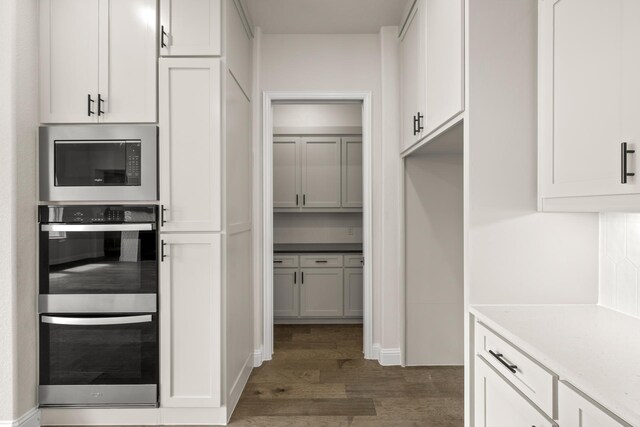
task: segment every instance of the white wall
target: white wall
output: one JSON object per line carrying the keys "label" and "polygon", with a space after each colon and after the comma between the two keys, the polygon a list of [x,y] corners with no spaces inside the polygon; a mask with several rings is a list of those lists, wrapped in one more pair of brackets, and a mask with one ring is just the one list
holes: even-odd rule
{"label": "white wall", "polygon": [[351,103],[347,104],[276,104],[273,108],[273,124],[274,128],[285,127],[361,127],[362,123],[362,108],[361,103]]}
{"label": "white wall", "polygon": [[274,244],[297,243],[363,243],[362,213],[274,213]]}
{"label": "white wall", "polygon": [[468,174],[469,246],[467,271],[470,303],[524,303],[593,303],[597,302],[598,254],[598,220],[596,215],[537,213],[537,189],[537,0],[506,1],[502,0],[468,1],[468,80],[467,119],[465,126]]}
{"label": "white wall", "polygon": [[[398,223],[396,213],[390,211],[399,206],[399,156],[382,155],[390,151],[398,154],[399,136],[398,125],[394,123],[400,113],[397,97],[399,82],[397,75],[397,28],[393,27],[378,34],[321,35],[317,34],[262,34],[257,30],[259,47],[257,69],[258,99],[261,104],[263,91],[370,91],[372,95],[372,105],[373,211],[373,286],[374,314],[373,325],[374,343],[384,348],[399,348],[398,315],[398,247],[394,243],[398,238]],[[258,130],[254,135],[254,152],[260,157],[262,107],[256,104],[254,111],[258,118],[254,123]],[[262,200],[261,181],[257,181],[254,200]],[[258,279],[255,284],[256,295],[261,295],[262,282]],[[261,275],[261,262],[255,264],[257,277]],[[256,224],[256,235],[261,234],[261,224]],[[262,330],[262,325],[257,323],[256,332]],[[386,112],[383,126],[383,104]],[[383,280],[388,276],[393,280]],[[261,173],[261,167],[256,172]]]}
{"label": "white wall", "polygon": [[639,280],[640,258],[640,214],[604,213],[600,215],[600,280],[599,303],[604,306],[640,318],[640,284]]}
{"label": "white wall", "polygon": [[2,240],[0,247],[0,334],[0,421],[16,419],[36,405],[36,315],[35,311],[36,291],[35,260],[36,234],[36,195],[35,150],[38,119],[37,68],[38,59],[37,0],[7,0],[0,3],[0,97],[3,101],[0,105],[0,157],[2,164],[0,171],[0,233]]}

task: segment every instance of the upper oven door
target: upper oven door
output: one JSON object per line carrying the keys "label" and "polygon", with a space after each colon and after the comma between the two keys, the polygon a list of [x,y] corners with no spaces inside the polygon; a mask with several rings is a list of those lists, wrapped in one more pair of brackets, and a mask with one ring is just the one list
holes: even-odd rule
{"label": "upper oven door", "polygon": [[157,178],[157,127],[150,125],[129,125],[125,126],[103,125],[87,125],[83,126],[46,126],[40,128],[40,201],[154,201],[158,199]]}
{"label": "upper oven door", "polygon": [[130,223],[126,224],[40,224],[40,295],[78,294],[83,295],[118,294],[156,294],[158,284],[158,265],[157,234],[154,223]]}

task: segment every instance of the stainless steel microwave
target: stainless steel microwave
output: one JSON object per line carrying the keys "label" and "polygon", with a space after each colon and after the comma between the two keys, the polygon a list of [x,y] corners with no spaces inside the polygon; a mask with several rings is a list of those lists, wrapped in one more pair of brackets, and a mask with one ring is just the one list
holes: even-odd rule
{"label": "stainless steel microwave", "polygon": [[62,125],[40,127],[39,137],[40,201],[154,201],[158,199],[158,134],[157,127],[153,125]]}

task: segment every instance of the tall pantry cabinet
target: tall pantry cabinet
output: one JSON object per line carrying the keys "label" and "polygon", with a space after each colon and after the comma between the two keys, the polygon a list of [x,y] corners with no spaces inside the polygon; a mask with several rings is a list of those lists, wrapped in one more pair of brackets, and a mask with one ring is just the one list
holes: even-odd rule
{"label": "tall pantry cabinet", "polygon": [[160,30],[158,35],[159,63],[159,105],[161,232],[162,253],[161,276],[161,408],[208,408],[225,407],[229,416],[252,369],[253,340],[251,310],[251,170],[252,166],[251,129],[246,124],[251,122],[250,82],[252,51],[252,30],[239,0],[160,0]]}

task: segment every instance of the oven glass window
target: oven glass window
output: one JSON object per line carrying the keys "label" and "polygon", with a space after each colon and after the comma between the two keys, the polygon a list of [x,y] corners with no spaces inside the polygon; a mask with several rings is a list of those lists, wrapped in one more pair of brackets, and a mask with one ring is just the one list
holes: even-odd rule
{"label": "oven glass window", "polygon": [[67,316],[45,315],[41,316],[40,339],[40,385],[62,385],[157,384],[158,375],[157,334],[157,318],[155,314],[131,315],[114,317],[100,316]]}
{"label": "oven glass window", "polygon": [[128,144],[124,141],[86,142],[78,142],[56,141],[55,146],[55,186],[112,186],[141,185],[140,178],[140,144]]}
{"label": "oven glass window", "polygon": [[41,273],[41,294],[102,294],[155,293],[157,289],[157,235],[155,231],[82,231],[48,232],[42,231],[40,262],[44,264]]}

